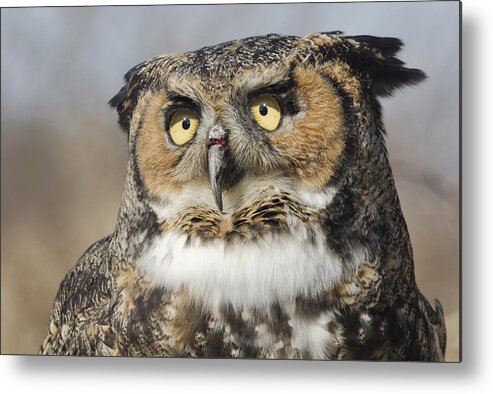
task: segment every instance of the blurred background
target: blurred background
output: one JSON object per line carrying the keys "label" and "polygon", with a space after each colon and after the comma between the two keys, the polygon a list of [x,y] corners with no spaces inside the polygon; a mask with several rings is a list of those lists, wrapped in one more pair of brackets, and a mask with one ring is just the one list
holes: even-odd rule
{"label": "blurred background", "polygon": [[418,86],[400,91],[383,100],[388,149],[404,214],[413,244],[418,285],[427,297],[440,299],[444,307],[448,334],[447,361],[457,361],[459,353],[459,2],[387,2],[383,3],[336,3],[316,4],[95,7],[2,9],[1,16],[1,353],[36,354],[46,332],[48,317],[59,283],[89,245],[114,229],[122,191],[128,151],[124,134],[117,127],[115,114],[106,103],[123,85],[123,74],[134,65],[158,54],[187,51],[233,39],[268,33],[299,35],[320,31],[341,30],[345,33],[397,37],[403,40],[405,46],[400,56],[409,66],[423,69],[429,78]]}

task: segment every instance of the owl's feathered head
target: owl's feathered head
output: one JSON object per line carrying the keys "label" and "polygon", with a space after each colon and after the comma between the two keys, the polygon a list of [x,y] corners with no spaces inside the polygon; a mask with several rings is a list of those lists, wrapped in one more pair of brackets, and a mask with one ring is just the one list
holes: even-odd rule
{"label": "owl's feathered head", "polygon": [[340,181],[357,166],[361,169],[384,151],[378,96],[390,95],[395,89],[421,81],[425,76],[421,70],[407,68],[395,56],[403,44],[398,39],[367,36],[344,36],[339,32],[310,34],[304,37],[269,35],[233,41],[185,53],[160,56],[135,66],[125,76],[126,84],[109,102],[119,112],[119,124],[128,135],[136,173],[132,175],[147,198],[157,206],[165,207],[175,200],[181,200],[183,209],[191,200],[217,211],[234,212],[269,186],[306,196],[307,200],[322,193],[330,186]]}

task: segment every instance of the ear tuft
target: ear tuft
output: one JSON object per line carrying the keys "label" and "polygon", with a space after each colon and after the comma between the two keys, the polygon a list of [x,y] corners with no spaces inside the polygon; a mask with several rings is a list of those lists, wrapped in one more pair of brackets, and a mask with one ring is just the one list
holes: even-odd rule
{"label": "ear tuft", "polygon": [[129,134],[130,124],[135,107],[137,103],[139,93],[143,84],[142,77],[139,73],[146,63],[146,61],[134,67],[126,73],[124,78],[126,83],[115,96],[110,99],[108,103],[111,107],[116,109],[118,113],[118,123],[125,133]]}
{"label": "ear tuft", "polygon": [[406,68],[404,62],[394,56],[401,50],[403,45],[402,41],[396,38],[382,37],[377,37],[365,35],[359,36],[346,36],[345,38],[358,42],[358,46],[353,49],[354,55],[349,54],[351,66],[357,69],[364,75],[368,75],[371,81],[371,87],[375,94],[379,96],[390,96],[396,89],[417,84],[426,78],[425,73],[418,69],[410,68]]}
{"label": "ear tuft", "polygon": [[418,69],[406,68],[404,62],[394,56],[401,50],[403,45],[402,41],[396,38],[369,36],[371,35],[362,35],[346,36],[339,32],[324,33],[333,37],[332,41],[326,42],[319,48],[325,55],[325,60],[330,60],[338,58],[346,62],[355,71],[360,75],[362,80],[367,82],[374,93],[378,96],[390,96],[396,89],[416,84],[425,79],[426,77],[425,73]]}

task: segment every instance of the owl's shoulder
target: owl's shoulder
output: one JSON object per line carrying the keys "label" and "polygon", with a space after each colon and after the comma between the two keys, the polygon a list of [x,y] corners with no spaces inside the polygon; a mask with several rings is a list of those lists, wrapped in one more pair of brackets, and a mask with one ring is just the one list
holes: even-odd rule
{"label": "owl's shoulder", "polygon": [[40,354],[73,354],[88,355],[93,353],[95,348],[102,346],[107,354],[111,354],[114,337],[109,330],[109,315],[107,305],[113,294],[114,288],[114,279],[108,249],[111,237],[107,236],[91,245],[84,253],[77,263],[67,274],[60,284],[51,313],[48,326],[48,333],[40,350]]}

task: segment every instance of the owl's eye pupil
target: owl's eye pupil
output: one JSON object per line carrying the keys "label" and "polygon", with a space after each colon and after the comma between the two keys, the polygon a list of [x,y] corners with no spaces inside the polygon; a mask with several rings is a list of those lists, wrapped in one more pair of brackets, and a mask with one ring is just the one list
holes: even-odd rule
{"label": "owl's eye pupil", "polygon": [[259,111],[260,115],[265,116],[267,115],[268,111],[267,105],[263,103],[259,107]]}
{"label": "owl's eye pupil", "polygon": [[190,128],[191,124],[190,119],[185,117],[184,117],[182,121],[182,127],[184,130],[188,130]]}

